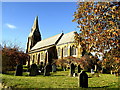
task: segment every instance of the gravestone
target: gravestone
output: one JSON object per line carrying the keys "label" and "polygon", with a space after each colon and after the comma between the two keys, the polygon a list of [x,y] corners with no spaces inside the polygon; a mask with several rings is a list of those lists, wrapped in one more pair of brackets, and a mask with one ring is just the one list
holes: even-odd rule
{"label": "gravestone", "polygon": [[38,68],[36,64],[32,64],[30,68],[30,76],[36,76],[38,73]]}
{"label": "gravestone", "polygon": [[15,76],[22,76],[23,68],[24,67],[20,64],[16,66],[16,71]]}
{"label": "gravestone", "polygon": [[81,72],[78,76],[78,87],[87,88],[88,88],[88,76],[85,71],[81,71]]}
{"label": "gravestone", "polygon": [[82,72],[81,71],[81,68],[79,64],[78,66],[77,70],[78,68],[78,73]]}
{"label": "gravestone", "polygon": [[52,66],[52,72],[56,72],[56,65],[55,62]]}
{"label": "gravestone", "polygon": [[73,73],[75,73],[75,65],[72,63],[70,66],[70,76],[73,76]]}
{"label": "gravestone", "polygon": [[50,65],[48,63],[44,68],[44,76],[50,76]]}

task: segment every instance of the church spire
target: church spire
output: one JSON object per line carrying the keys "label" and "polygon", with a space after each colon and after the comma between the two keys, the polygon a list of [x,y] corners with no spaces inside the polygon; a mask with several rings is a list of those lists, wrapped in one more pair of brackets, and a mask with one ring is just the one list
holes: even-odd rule
{"label": "church spire", "polygon": [[36,17],[33,24],[31,31],[28,37],[27,49],[26,52],[28,53],[33,46],[39,41],[41,41],[41,35],[39,31],[38,18],[38,16],[36,16]]}
{"label": "church spire", "polygon": [[36,16],[36,17],[33,24],[32,29],[32,31],[36,29],[37,28],[39,28],[38,21],[38,16]]}

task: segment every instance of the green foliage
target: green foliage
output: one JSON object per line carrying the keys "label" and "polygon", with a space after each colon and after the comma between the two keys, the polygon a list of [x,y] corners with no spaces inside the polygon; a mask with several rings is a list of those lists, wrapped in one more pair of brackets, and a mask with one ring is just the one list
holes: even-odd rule
{"label": "green foliage", "polygon": [[118,63],[120,63],[120,56],[119,58],[120,52],[119,46],[120,36],[120,1],[116,2],[118,1],[115,2],[112,0],[109,2],[95,2],[94,0],[90,2],[78,2],[78,7],[75,13],[74,14],[74,20],[72,21],[76,21],[78,24],[78,29],[79,27],[81,32],[80,34],[76,34],[75,38],[76,42],[82,46],[83,50],[85,50],[88,52],[97,52],[97,54],[102,53],[104,56],[105,60],[108,60],[103,62],[104,67],[109,69],[110,71],[110,67],[114,66],[112,67],[117,70],[120,68]]}
{"label": "green foliage", "polygon": [[[87,51],[96,51],[104,53],[104,50],[112,48],[118,48],[119,44],[118,42],[119,40],[120,29],[119,31],[120,25],[120,2],[96,2],[92,1],[94,2],[80,2],[79,1],[77,10],[74,14],[74,20],[72,21],[76,21],[78,24],[81,32],[76,39]],[[79,40],[79,38],[80,37],[84,40]]]}
{"label": "green foliage", "polygon": [[[35,76],[37,77],[27,76],[18,76],[6,75],[4,74],[0,75],[1,77],[2,75],[2,82],[8,86],[10,86],[16,88],[78,88],[78,78],[76,77],[69,77],[68,74],[70,72],[66,71],[61,71],[54,73],[50,73],[52,74],[51,76],[47,76],[45,77],[41,75]],[[102,88],[118,88],[118,77],[114,76],[115,75],[105,74],[100,74],[100,77],[96,77],[90,78],[88,80],[89,85],[88,83],[89,88],[87,89]],[[89,75],[90,75],[90,73],[86,73]]]}
{"label": "green foliage", "polygon": [[[118,57],[120,54],[120,52],[115,49],[110,50],[109,52],[104,55],[104,60],[102,61],[102,65],[104,68],[109,70],[109,73],[112,69],[112,71],[117,72],[118,72],[118,71],[120,67],[120,58]],[[113,53],[113,54],[112,55],[112,53]]]}

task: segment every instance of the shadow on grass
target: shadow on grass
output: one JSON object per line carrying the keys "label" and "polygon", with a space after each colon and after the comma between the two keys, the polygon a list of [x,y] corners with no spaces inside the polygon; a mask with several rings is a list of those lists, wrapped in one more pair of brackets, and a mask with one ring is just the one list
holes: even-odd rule
{"label": "shadow on grass", "polygon": [[90,88],[108,88],[110,86],[103,86],[101,87],[87,87]]}

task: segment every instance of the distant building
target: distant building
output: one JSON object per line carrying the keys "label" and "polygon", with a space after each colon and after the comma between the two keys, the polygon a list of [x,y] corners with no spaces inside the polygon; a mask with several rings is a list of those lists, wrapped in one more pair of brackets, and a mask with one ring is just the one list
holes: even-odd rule
{"label": "distant building", "polygon": [[82,50],[80,45],[76,46],[76,44],[74,40],[75,33],[78,33],[74,31],[66,34],[62,33],[59,34],[43,40],[41,39],[41,35],[39,31],[38,18],[38,16],[37,16],[34,21],[34,23],[30,33],[28,37],[27,48],[26,52],[29,54],[30,58],[30,60],[28,62],[29,66],[30,65],[33,63],[40,64],[42,62],[45,64],[49,62],[50,63],[52,63],[54,59],[58,59],[63,58],[70,56],[71,56],[79,58],[82,56]]}

